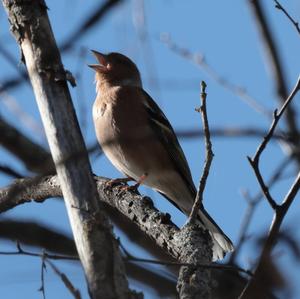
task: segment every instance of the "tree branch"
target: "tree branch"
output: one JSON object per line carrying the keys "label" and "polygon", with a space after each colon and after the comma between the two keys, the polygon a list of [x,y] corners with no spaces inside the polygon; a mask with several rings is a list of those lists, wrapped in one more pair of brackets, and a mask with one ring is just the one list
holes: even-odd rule
{"label": "tree branch", "polygon": [[206,91],[206,84],[203,80],[201,83],[201,105],[199,109],[196,109],[196,111],[201,112],[203,127],[205,139],[205,145],[206,153],[204,167],[202,175],[200,179],[199,185],[193,207],[188,220],[192,223],[195,223],[197,218],[198,213],[203,200],[203,195],[212,161],[214,156],[212,149],[212,144],[210,138],[210,133],[206,105],[206,100],[207,96]]}
{"label": "tree branch", "polygon": [[[75,43],[76,43],[91,29],[97,24],[104,19],[104,18],[117,4],[122,3],[123,0],[106,0],[105,2],[101,2],[98,7],[94,8],[92,12],[75,31],[71,34],[69,36],[62,44],[60,48],[62,52],[66,52],[74,48]],[[28,81],[28,76],[24,70],[19,70],[20,76],[13,77],[8,79],[1,84],[0,85],[0,92],[6,90],[14,88],[27,81]]]}
{"label": "tree branch", "polygon": [[[48,260],[52,259],[57,260],[69,260],[79,262],[79,259],[75,244],[73,239],[65,235],[37,223],[19,221],[7,220],[0,222],[0,238],[16,241],[19,244],[33,246],[41,248],[44,252],[42,253]],[[144,267],[136,262],[123,258],[126,268],[126,272],[129,277],[142,283],[152,288],[161,297],[169,296],[170,297],[174,297],[176,293],[176,279],[170,276],[168,272]],[[42,258],[40,253],[26,251],[18,245],[18,251],[0,251],[0,255],[24,255]],[[54,254],[48,253],[50,252],[48,251],[56,253]]]}
{"label": "tree branch", "polygon": [[[258,0],[248,0],[249,5],[252,10],[254,15],[256,19],[256,22],[260,30],[261,38],[267,54],[266,57],[268,58],[275,84],[278,98],[279,102],[282,103],[284,102],[288,95],[288,90],[287,85],[286,78],[283,65],[278,49],[275,38],[272,32],[263,8],[262,2]],[[298,147],[300,146],[299,139],[299,132],[296,120],[295,111],[291,105],[287,108],[286,118],[285,118],[291,138],[291,144]],[[295,155],[294,157],[300,165],[300,155]]]}
{"label": "tree branch", "polygon": [[48,259],[45,259],[45,262],[51,267],[54,272],[61,280],[65,286],[69,291],[75,299],[80,299],[82,298],[80,293],[78,289],[74,287],[74,286],[67,276],[58,269],[56,265],[55,267],[54,263]]}
{"label": "tree branch", "polygon": [[278,206],[277,205],[275,201],[272,197],[269,191],[269,189],[266,185],[259,169],[259,163],[260,157],[262,153],[271,139],[274,133],[276,127],[280,119],[297,93],[300,89],[300,77],[299,77],[293,90],[284,103],[281,108],[279,112],[277,114],[277,110],[274,111],[274,117],[268,133],[264,138],[257,150],[253,159],[249,158],[248,156],[248,160],[252,167],[254,171],[263,193],[268,201],[273,210],[276,210]]}
{"label": "tree branch", "polygon": [[174,43],[169,35],[165,34],[166,35],[162,35],[160,41],[167,45],[170,50],[184,58],[192,61],[196,65],[205,71],[209,77],[210,77],[217,83],[225,89],[229,91],[241,99],[252,108],[256,111],[268,117],[270,116],[269,110],[262,105],[247,92],[246,88],[237,85],[231,82],[225,77],[220,76],[215,69],[208,64],[206,60],[204,55],[200,53],[192,53],[189,49],[181,47]]}
{"label": "tree branch", "polygon": [[[140,230],[147,234],[154,242],[173,258],[182,263],[192,264],[187,262],[182,251],[182,245],[178,240],[180,231],[176,225],[167,217],[153,206],[152,200],[148,197],[142,196],[131,191],[124,190],[123,185],[117,185],[112,188],[107,187],[107,183],[110,179],[102,177],[95,177],[96,185],[100,200],[104,203],[116,209],[138,226]],[[7,211],[8,206],[11,208],[22,203],[30,202],[34,198],[38,198],[38,201],[41,202],[52,197],[61,197],[62,193],[59,181],[57,175],[41,177],[38,181],[34,178],[18,179],[11,185],[5,188],[0,189],[0,213]],[[10,192],[17,185],[19,185],[19,192],[12,197],[9,196]],[[198,243],[194,246],[200,246]],[[12,202],[8,205],[8,201]]]}
{"label": "tree branch", "polygon": [[300,187],[300,172],[291,187],[281,205],[278,205],[271,196],[268,188],[265,184],[259,169],[259,160],[262,153],[271,139],[277,124],[290,103],[300,89],[300,75],[293,90],[282,106],[279,112],[275,111],[274,114],[274,118],[268,133],[261,143],[256,152],[254,159],[248,158],[254,170],[262,190],[271,207],[272,207],[275,213],[269,232],[268,236],[266,240],[252,279],[248,283],[239,297],[239,299],[246,298],[250,298],[258,288],[259,283],[258,278],[261,274],[265,265],[265,263],[268,259],[277,239],[282,222]]}
{"label": "tree branch", "polygon": [[6,121],[0,116],[0,132],[1,130],[0,139],[0,144],[17,157],[24,163],[28,170],[38,173],[53,173],[55,170],[54,164],[51,155],[44,148],[39,145],[35,143]]}
{"label": "tree branch", "polygon": [[62,255],[76,256],[78,255],[76,249],[74,241],[72,238],[62,233],[63,232],[56,231],[51,228],[32,221],[24,221],[18,220],[4,219],[0,221],[0,238],[3,240],[13,240],[25,245],[39,247],[48,251]]}
{"label": "tree branch", "polygon": [[[243,218],[236,244],[235,245],[235,251],[231,254],[230,258],[229,263],[234,264],[237,256],[240,252],[242,246],[248,237],[247,232],[251,222],[253,219],[254,213],[257,208],[259,204],[264,198],[264,194],[260,191],[254,196],[250,197],[247,191],[243,191],[243,195],[246,200],[248,204],[245,214]],[[283,173],[284,171],[290,163],[292,161],[290,157],[284,157],[280,164],[279,164],[269,180],[267,185],[270,188],[283,177]]]}
{"label": "tree branch", "polygon": [[[106,216],[100,208],[94,183],[87,155],[66,82],[68,75],[63,68],[60,56],[48,18],[45,1],[21,1],[3,0],[4,7],[7,11],[12,31],[21,48],[44,126],[49,145],[61,185],[77,249],[86,277],[91,298],[129,298],[137,296],[129,291],[124,267],[117,243],[112,234],[112,228]],[[81,153],[81,158],[59,163],[65,161],[66,157],[70,157],[72,153]]]}
{"label": "tree branch", "polygon": [[286,10],[279,2],[280,1],[274,0],[275,4],[276,3],[275,7],[283,12],[295,27],[298,33],[299,34],[300,34],[300,30],[299,23],[294,20]]}

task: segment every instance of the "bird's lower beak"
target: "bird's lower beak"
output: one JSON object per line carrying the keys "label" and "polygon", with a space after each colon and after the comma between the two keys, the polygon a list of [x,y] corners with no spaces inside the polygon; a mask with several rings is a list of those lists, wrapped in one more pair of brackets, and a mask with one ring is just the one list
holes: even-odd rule
{"label": "bird's lower beak", "polygon": [[106,55],[101,53],[94,50],[91,50],[91,51],[94,55],[99,63],[100,64],[89,64],[88,66],[97,71],[104,72],[108,71],[108,63],[106,59]]}

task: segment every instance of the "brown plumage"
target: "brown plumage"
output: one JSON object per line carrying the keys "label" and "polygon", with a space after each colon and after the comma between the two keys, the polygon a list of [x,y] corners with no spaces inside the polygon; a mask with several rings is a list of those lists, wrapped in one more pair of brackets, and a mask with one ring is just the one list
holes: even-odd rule
{"label": "brown plumage", "polygon": [[[95,79],[97,96],[93,108],[93,117],[97,138],[105,154],[115,167],[126,176],[138,181],[142,176],[147,175],[142,183],[160,192],[186,215],[190,213],[196,194],[196,189],[194,185],[188,164],[174,131],[171,125],[156,103],[143,89],[139,72],[135,64],[127,57],[118,53],[111,53],[106,55],[93,51],[99,64],[88,65],[96,71]],[[199,215],[199,224],[210,232],[213,242],[213,260],[222,259],[226,253],[233,250],[233,244],[213,220],[202,206]]]}

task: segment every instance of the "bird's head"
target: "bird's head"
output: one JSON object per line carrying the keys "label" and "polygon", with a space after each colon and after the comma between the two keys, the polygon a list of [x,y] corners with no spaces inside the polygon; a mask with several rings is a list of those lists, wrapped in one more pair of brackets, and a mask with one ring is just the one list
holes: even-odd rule
{"label": "bird's head", "polygon": [[137,67],[134,62],[124,55],[119,53],[115,53],[103,54],[92,49],[92,52],[96,58],[98,63],[96,64],[92,64],[88,65],[97,72],[95,78],[96,78],[97,88],[103,86],[113,86],[122,85],[135,86],[142,87],[141,77]]}

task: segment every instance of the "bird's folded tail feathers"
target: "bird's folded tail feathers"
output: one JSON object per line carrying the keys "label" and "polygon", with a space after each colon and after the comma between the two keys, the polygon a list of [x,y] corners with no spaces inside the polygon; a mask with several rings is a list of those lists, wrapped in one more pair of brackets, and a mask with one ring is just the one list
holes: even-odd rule
{"label": "bird's folded tail feathers", "polygon": [[235,249],[231,241],[209,215],[203,207],[199,212],[199,219],[200,225],[205,227],[209,232],[213,242],[213,261],[219,260],[223,259],[226,253],[231,252]]}

